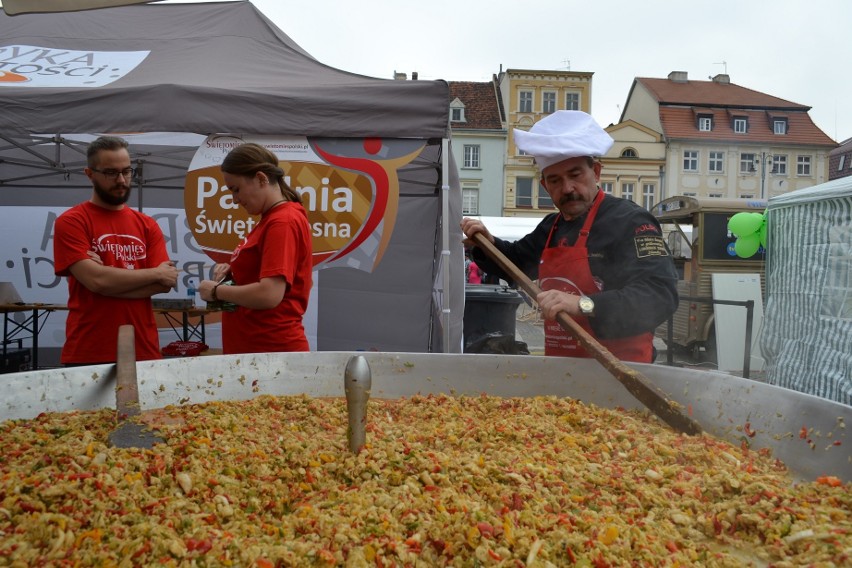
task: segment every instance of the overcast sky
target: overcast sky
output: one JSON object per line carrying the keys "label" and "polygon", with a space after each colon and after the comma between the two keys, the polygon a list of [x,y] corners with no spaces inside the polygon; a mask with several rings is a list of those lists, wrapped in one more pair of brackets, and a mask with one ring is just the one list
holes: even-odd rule
{"label": "overcast sky", "polygon": [[373,77],[392,78],[394,71],[419,74],[420,79],[487,81],[502,68],[593,71],[592,115],[604,126],[617,122],[635,76],[663,78],[672,70],[687,71],[690,79],[703,80],[724,71],[738,85],[811,107],[810,116],[829,137],[839,141],[852,137],[852,75],[850,71],[852,10],[851,0],[696,0],[690,3],[667,0],[526,0],[251,0],[265,15],[316,59],[332,67]]}
{"label": "overcast sky", "polygon": [[487,81],[501,69],[567,69],[593,73],[592,115],[604,126],[617,122],[635,76],[664,78],[672,70],[687,71],[690,79],[703,80],[726,71],[735,84],[811,107],[810,116],[829,137],[841,141],[852,136],[852,39],[852,0],[783,0],[763,1],[725,0],[681,2],[666,0],[537,0],[533,2],[498,0],[251,0],[259,9],[313,57],[333,67],[375,77],[392,78],[394,71],[419,74],[420,79]]}

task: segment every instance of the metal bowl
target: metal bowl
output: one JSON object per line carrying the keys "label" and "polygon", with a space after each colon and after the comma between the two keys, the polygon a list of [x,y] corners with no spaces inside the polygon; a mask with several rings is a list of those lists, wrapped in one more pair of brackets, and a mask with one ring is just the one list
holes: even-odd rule
{"label": "metal bowl", "polygon": [[[343,372],[352,355],[364,355],[372,371],[372,398],[396,398],[420,393],[489,394],[506,397],[543,395],[566,396],[604,407],[643,408],[624,387],[594,360],[510,355],[321,352],[194,357],[137,363],[140,399],[142,409],[219,400],[250,399],[260,394],[344,397]],[[811,480],[825,474],[852,482],[852,438],[847,432],[847,424],[852,428],[852,407],[805,394],[722,373],[643,364],[630,364],[686,409],[708,433],[736,444],[747,442],[751,448],[767,448],[786,465],[795,479]],[[0,378],[0,419],[30,418],[46,411],[87,410],[115,406],[115,365],[100,365],[9,374]]]}

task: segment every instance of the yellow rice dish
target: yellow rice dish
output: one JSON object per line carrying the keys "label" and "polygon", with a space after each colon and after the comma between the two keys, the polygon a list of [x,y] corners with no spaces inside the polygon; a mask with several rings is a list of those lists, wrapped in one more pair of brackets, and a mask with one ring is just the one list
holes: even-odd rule
{"label": "yellow rice dish", "polygon": [[116,423],[114,410],[52,414],[0,423],[0,566],[390,566],[848,566],[852,563],[852,487],[832,477],[794,484],[781,464],[767,455],[706,436],[684,437],[640,413],[602,409],[567,398],[508,398],[429,396],[368,402],[367,445],[357,456],[348,450],[346,400],[264,396],[248,401],[170,407],[151,417],[165,441],[150,450],[112,448],[105,441]]}

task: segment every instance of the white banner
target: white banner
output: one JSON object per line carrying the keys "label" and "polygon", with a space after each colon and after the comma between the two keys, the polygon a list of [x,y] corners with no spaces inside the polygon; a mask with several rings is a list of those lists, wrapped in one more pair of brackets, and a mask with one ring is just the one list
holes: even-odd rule
{"label": "white banner", "polygon": [[[55,219],[67,208],[48,207],[4,206],[3,211],[4,221],[0,227],[0,240],[3,244],[0,268],[0,282],[11,282],[25,304],[68,304],[68,287],[65,279],[55,276],[53,258],[53,236]],[[198,281],[212,277],[213,262],[201,251],[187,227],[185,212],[181,209],[145,208],[144,212],[156,220],[163,231],[169,256],[176,264],[181,273],[177,289],[155,298],[186,298],[190,280]],[[39,346],[44,347],[61,347],[65,338],[65,311],[56,311],[47,318],[39,336]],[[304,323],[312,349],[316,344],[316,303],[315,292],[318,282],[318,273],[314,272],[314,289]],[[221,348],[221,331],[217,323],[205,326],[207,344],[214,348]],[[179,338],[167,327],[160,334],[161,346]],[[30,314],[24,312],[14,316],[17,321]]]}
{"label": "white banner", "polygon": [[9,45],[0,47],[0,87],[7,86],[23,88],[93,88],[108,85],[128,74],[140,64],[149,55],[151,51],[80,51],[25,45]]}

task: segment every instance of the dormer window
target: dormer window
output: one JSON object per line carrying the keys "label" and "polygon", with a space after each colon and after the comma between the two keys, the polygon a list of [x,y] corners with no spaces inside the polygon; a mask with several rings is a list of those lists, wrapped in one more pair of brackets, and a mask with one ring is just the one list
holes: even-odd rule
{"label": "dormer window", "polygon": [[787,133],[787,120],[783,119],[775,118],[773,121],[773,130],[774,134],[779,135],[783,135]]}
{"label": "dormer window", "polygon": [[746,134],[748,130],[748,125],[747,118],[743,117],[737,117],[739,118],[734,118],[733,125],[734,132],[738,134]]}
{"label": "dormer window", "polygon": [[456,98],[450,105],[450,118],[451,122],[466,122],[465,115],[465,106],[460,99]]}
{"label": "dormer window", "polygon": [[703,116],[700,115],[698,118],[698,125],[699,131],[708,132],[712,130],[712,116],[707,115]]}

